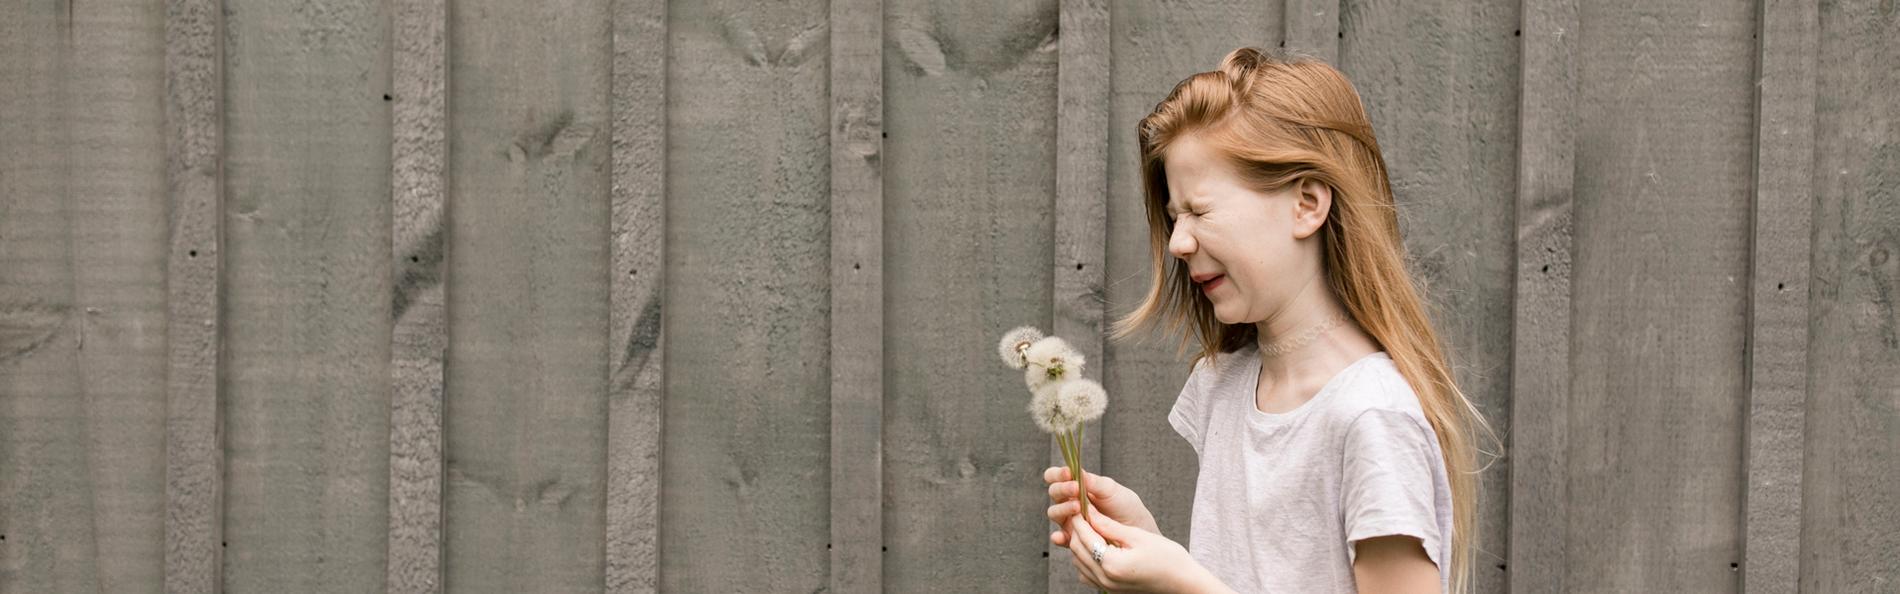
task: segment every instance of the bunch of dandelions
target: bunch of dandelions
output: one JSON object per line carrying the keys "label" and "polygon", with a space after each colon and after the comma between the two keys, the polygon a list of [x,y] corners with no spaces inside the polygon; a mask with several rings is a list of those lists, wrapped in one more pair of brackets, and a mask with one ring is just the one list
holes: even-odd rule
{"label": "bunch of dandelions", "polygon": [[999,355],[1010,368],[1025,370],[1025,382],[1032,396],[1028,410],[1038,427],[1055,437],[1072,475],[1078,482],[1080,509],[1083,519],[1088,520],[1089,501],[1080,452],[1084,423],[1098,419],[1106,409],[1107,395],[1099,383],[1081,377],[1085,357],[1060,338],[1044,335],[1035,327],[1023,326],[1007,332],[999,344]]}

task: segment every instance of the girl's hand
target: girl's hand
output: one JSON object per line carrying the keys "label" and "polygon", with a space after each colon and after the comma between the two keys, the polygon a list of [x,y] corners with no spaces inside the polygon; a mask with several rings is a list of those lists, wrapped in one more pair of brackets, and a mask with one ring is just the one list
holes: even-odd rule
{"label": "girl's hand", "polygon": [[[1073,554],[1072,561],[1082,581],[1095,587],[1112,591],[1177,592],[1209,584],[1211,578],[1183,547],[1161,535],[1120,523],[1104,514],[1092,514],[1087,522],[1078,514],[1070,518],[1068,526],[1071,536],[1069,547]],[[1101,562],[1095,560],[1090,548],[1098,544],[1113,545],[1105,548]]]}
{"label": "girl's hand", "polygon": [[[1143,529],[1155,534],[1160,533],[1153,517],[1136,493],[1108,477],[1084,471],[1088,489],[1091,516],[1105,514],[1122,524]],[[1079,490],[1067,467],[1056,466],[1045,470],[1044,477],[1049,486],[1049,496],[1054,504],[1049,507],[1047,514],[1051,521],[1065,528],[1052,534],[1051,542],[1057,546],[1068,546],[1069,533],[1066,527],[1070,517],[1080,513]]]}

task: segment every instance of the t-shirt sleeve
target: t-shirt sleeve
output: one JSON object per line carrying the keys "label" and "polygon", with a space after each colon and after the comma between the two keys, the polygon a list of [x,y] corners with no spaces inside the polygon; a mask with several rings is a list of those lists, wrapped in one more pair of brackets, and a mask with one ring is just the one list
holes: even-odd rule
{"label": "t-shirt sleeve", "polygon": [[1197,456],[1201,455],[1203,442],[1202,438],[1207,417],[1206,397],[1201,388],[1205,377],[1210,371],[1207,367],[1207,359],[1203,358],[1195,364],[1184,384],[1169,414],[1168,420],[1177,433],[1192,446]]}
{"label": "t-shirt sleeve", "polygon": [[[1442,569],[1446,560],[1440,558],[1443,535],[1438,521],[1439,507],[1449,505],[1448,484],[1436,439],[1427,421],[1420,414],[1399,410],[1372,409],[1361,413],[1346,429],[1342,474],[1342,507],[1349,563],[1356,555],[1357,541],[1380,536],[1403,535],[1419,539],[1429,558]],[[1447,490],[1443,499],[1439,498],[1441,487]]]}

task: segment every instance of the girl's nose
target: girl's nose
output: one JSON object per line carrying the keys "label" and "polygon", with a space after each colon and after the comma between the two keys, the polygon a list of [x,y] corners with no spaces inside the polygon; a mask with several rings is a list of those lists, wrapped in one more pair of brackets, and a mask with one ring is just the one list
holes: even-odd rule
{"label": "girl's nose", "polygon": [[1168,246],[1169,252],[1177,258],[1184,259],[1192,255],[1197,246],[1192,236],[1183,229],[1183,225],[1177,223],[1170,238]]}

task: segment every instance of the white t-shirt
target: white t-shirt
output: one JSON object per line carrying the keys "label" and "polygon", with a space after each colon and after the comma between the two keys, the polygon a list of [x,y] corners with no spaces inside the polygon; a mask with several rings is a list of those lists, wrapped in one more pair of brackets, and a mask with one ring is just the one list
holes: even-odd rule
{"label": "white t-shirt", "polygon": [[1352,570],[1353,542],[1377,536],[1404,535],[1418,538],[1441,572],[1441,590],[1449,590],[1452,523],[1451,493],[1440,447],[1413,391],[1386,352],[1376,352],[1359,359],[1334,376],[1311,400],[1291,411],[1277,414],[1261,412],[1253,402],[1261,365],[1256,345],[1196,363],[1168,417],[1174,429],[1194,447],[1200,462],[1188,546],[1191,556],[1237,592],[1356,592]]}

